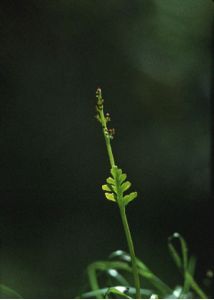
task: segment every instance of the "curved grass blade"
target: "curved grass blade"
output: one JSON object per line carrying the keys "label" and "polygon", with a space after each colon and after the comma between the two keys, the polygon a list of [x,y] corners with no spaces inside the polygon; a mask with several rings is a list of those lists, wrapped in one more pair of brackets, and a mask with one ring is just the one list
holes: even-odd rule
{"label": "curved grass blade", "polygon": [[[102,295],[102,298],[104,298],[110,288],[106,287],[98,290],[92,291],[87,292],[82,294],[81,297],[82,298],[91,298],[96,297],[97,299],[97,296]],[[141,295],[142,297],[146,298],[150,298],[153,293],[151,290],[145,289],[140,289]],[[133,287],[129,287],[128,290],[128,294],[134,296],[136,293],[136,289]],[[116,287],[111,287],[114,288],[118,288],[118,286],[114,286]],[[129,296],[125,294],[127,298]],[[126,289],[126,287],[122,287],[125,289]]]}
{"label": "curved grass blade", "polygon": [[126,252],[122,250],[117,250],[113,252],[109,255],[110,260],[111,259],[113,259],[118,258],[122,260],[123,261],[127,262],[131,262],[131,258],[129,254]]}
{"label": "curved grass blade", "polygon": [[4,295],[10,298],[19,298],[19,299],[23,298],[20,294],[13,289],[10,288],[5,285],[1,284],[0,285],[0,294],[2,298],[3,296]]}
{"label": "curved grass blade", "polygon": [[190,284],[193,291],[202,299],[207,299],[209,298],[200,287],[194,279],[188,272],[187,275],[189,278]]}
{"label": "curved grass blade", "polygon": [[[151,271],[141,260],[137,259],[137,264],[139,272],[139,275],[148,280],[153,287],[155,287],[161,294],[162,295],[168,295],[172,293],[173,291],[171,288],[158,277],[153,273]],[[126,262],[130,262],[132,260],[131,259],[128,253],[124,251],[120,250],[118,250],[111,253],[110,258],[112,259],[114,258],[118,258]]]}
{"label": "curved grass blade", "polygon": [[[122,299],[132,299],[131,297],[124,293],[127,291],[128,293],[128,288],[121,286],[117,286],[119,287],[114,287],[108,288],[107,293],[106,291],[105,298],[109,299],[108,298],[108,296],[111,296],[111,294],[118,296],[121,298],[122,296]],[[111,299],[113,298],[111,297],[110,297]]]}
{"label": "curved grass blade", "polygon": [[172,289],[164,282],[149,269],[141,260],[137,259],[137,265],[139,269],[139,274],[143,277],[147,279],[150,283],[154,287],[160,292],[162,296],[171,294],[172,293]]}
{"label": "curved grass blade", "polygon": [[[188,251],[186,243],[183,237],[178,233],[174,233],[168,240],[168,244],[170,252],[178,268],[182,273],[184,278],[183,289],[183,293],[184,295],[188,294],[189,290],[191,285],[190,284],[189,277],[187,276],[188,268]],[[174,239],[178,239],[180,243],[181,253],[181,255],[178,254],[178,252],[173,244]]]}
{"label": "curved grass blade", "polygon": [[98,268],[97,267],[97,263],[94,263],[88,266],[87,271],[89,279],[89,283],[92,290],[93,291],[95,292],[96,291],[96,295],[95,295],[97,299],[103,298],[101,293],[100,295],[98,291],[100,290],[99,286],[96,272]]}
{"label": "curved grass blade", "polygon": [[188,264],[188,271],[191,276],[194,277],[196,265],[196,258],[193,256],[192,255],[189,259]]}
{"label": "curved grass blade", "polygon": [[[103,298],[103,294],[99,294],[99,290],[101,290],[98,280],[98,272],[102,271],[109,272],[109,270],[115,270],[124,278],[118,271],[119,270],[131,273],[132,271],[131,267],[127,262],[115,261],[97,261],[88,266],[88,271],[89,281],[91,289],[95,292],[96,290],[96,296],[99,300]],[[163,293],[163,291],[169,293],[171,292],[171,289],[158,279],[155,275],[151,276],[147,274],[145,274],[145,271],[139,270],[139,274],[143,277],[149,279],[151,279],[151,284]],[[148,291],[152,294],[155,292],[147,290],[147,292],[146,296],[148,296]],[[118,277],[114,279],[120,280],[121,278]],[[121,253],[125,254],[126,253],[122,251],[119,253]],[[142,290],[143,293],[146,290]],[[124,286],[129,286],[129,284]],[[127,253],[127,257],[129,257]]]}
{"label": "curved grass blade", "polygon": [[[177,266],[180,270],[184,272],[187,270],[188,260],[188,249],[185,241],[183,237],[178,233],[174,233],[168,240],[168,244],[170,252]],[[173,245],[172,241],[176,239],[178,239],[180,243],[181,249],[181,256],[179,255],[177,250],[176,249]]]}
{"label": "curved grass blade", "polygon": [[[97,272],[100,271],[106,271],[110,269],[124,270],[125,271],[131,272],[132,270],[130,266],[126,263],[118,261],[111,262],[107,261],[97,261],[88,266],[87,272],[88,272],[89,281],[92,291],[96,291],[100,289],[97,276]],[[97,294],[96,298],[103,298],[103,295],[99,294]]]}
{"label": "curved grass blade", "polygon": [[[187,269],[185,275],[186,278],[185,283],[184,292],[185,292],[189,293],[191,286],[192,279],[194,278],[195,268],[196,264],[196,260],[194,256],[191,256],[189,259]],[[190,278],[189,276],[190,274]]]}
{"label": "curved grass blade", "polygon": [[128,281],[126,280],[124,276],[123,276],[115,269],[108,269],[107,272],[108,275],[114,279],[120,284],[123,286],[128,286],[130,285]]}
{"label": "curved grass blade", "polygon": [[[207,295],[206,295],[195,281],[193,277],[195,268],[195,260],[193,257],[188,260],[188,249],[185,241],[183,237],[178,233],[174,233],[168,240],[168,245],[170,253],[175,262],[175,263],[178,268],[182,273],[184,278],[184,282],[183,287],[182,296],[186,297],[186,296],[189,292],[190,288],[192,288],[199,297],[204,299],[208,298]],[[179,255],[179,254],[172,242],[174,239],[178,239],[180,243],[181,251],[181,255]]]}
{"label": "curved grass blade", "polygon": [[108,290],[108,288],[103,288],[99,289],[83,293],[81,296],[81,298],[86,298],[86,299],[95,297],[99,299],[100,295],[101,295],[101,299],[105,297],[104,296]]}

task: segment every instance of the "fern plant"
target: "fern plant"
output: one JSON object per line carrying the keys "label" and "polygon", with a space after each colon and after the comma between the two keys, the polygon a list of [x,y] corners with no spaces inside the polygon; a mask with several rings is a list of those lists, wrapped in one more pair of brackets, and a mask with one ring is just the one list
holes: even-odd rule
{"label": "fern plant", "polygon": [[96,92],[97,102],[96,108],[97,112],[96,118],[100,122],[105,140],[111,168],[110,172],[112,177],[107,177],[106,184],[102,185],[102,189],[105,191],[105,195],[106,199],[116,202],[119,208],[121,218],[127,242],[131,258],[132,268],[133,277],[136,290],[136,298],[140,298],[140,281],[138,272],[136,259],[134,246],[126,214],[126,206],[137,197],[137,192],[132,192],[125,195],[127,191],[131,186],[131,182],[126,181],[127,175],[116,165],[111,146],[111,141],[114,136],[114,129],[108,129],[107,124],[110,120],[109,114],[105,115],[103,105],[104,101],[102,95],[101,89],[99,87]]}
{"label": "fern plant", "polygon": [[[114,138],[115,130],[107,127],[110,120],[110,115],[104,113],[104,102],[100,87],[96,92],[97,103],[96,108],[97,113],[96,118],[101,125],[105,141],[110,164],[110,176],[106,179],[106,183],[101,186],[107,200],[115,202],[118,206],[127,242],[129,253],[119,250],[115,251],[110,255],[108,260],[102,261],[97,261],[89,265],[87,269],[91,291],[81,294],[81,298],[110,298],[114,297],[127,299],[136,298],[190,298],[196,297],[203,298],[207,298],[207,296],[194,279],[195,265],[195,260],[194,256],[189,256],[187,245],[183,237],[178,233],[174,233],[168,240],[168,245],[169,251],[177,267],[183,278],[183,282],[174,288],[172,288],[157,276],[146,266],[144,262],[136,257],[132,238],[126,214],[127,205],[137,197],[137,192],[128,192],[131,186],[131,182],[127,180],[127,175],[116,165],[110,141]],[[110,279],[111,285],[101,287],[99,283],[99,274],[104,274],[106,279]],[[150,284],[151,289],[142,288],[140,282],[141,277]],[[125,274],[132,272],[134,287],[130,284]],[[180,251],[177,250],[174,244],[174,240],[178,240],[180,244]]]}
{"label": "fern plant", "polygon": [[[110,120],[110,114],[104,114],[103,105],[104,101],[102,97],[101,89],[99,88],[96,93],[97,101],[96,109],[97,113],[96,118],[100,122],[102,129],[107,149],[110,165],[110,175],[102,186],[106,199],[114,202],[118,206],[127,242],[129,253],[121,250],[113,251],[107,260],[94,262],[88,266],[87,270],[89,281],[90,291],[81,293],[77,298],[118,298],[127,299],[140,298],[149,299],[164,298],[168,299],[197,298],[206,299],[208,297],[196,281],[194,277],[195,271],[195,256],[189,256],[187,245],[183,237],[178,233],[174,233],[168,240],[168,244],[169,252],[173,259],[182,277],[182,281],[173,288],[166,283],[155,274],[151,270],[143,261],[136,257],[132,238],[126,214],[127,205],[137,197],[137,192],[128,192],[132,184],[127,179],[127,175],[116,165],[111,146],[111,141],[114,137],[115,129],[110,129],[106,126]],[[0,284],[0,295],[9,298],[23,298],[17,292],[4,284]],[[148,289],[141,287],[140,279],[149,284],[150,288]],[[100,275],[104,275],[106,283],[104,287],[100,285]],[[179,250],[173,245],[176,239],[179,243]],[[134,285],[134,288],[130,282],[130,278],[129,274],[132,274]]]}

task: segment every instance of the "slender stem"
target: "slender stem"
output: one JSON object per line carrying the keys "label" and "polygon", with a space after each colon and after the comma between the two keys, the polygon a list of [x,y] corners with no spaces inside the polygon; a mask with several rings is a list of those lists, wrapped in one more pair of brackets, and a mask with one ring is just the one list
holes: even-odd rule
{"label": "slender stem", "polygon": [[110,139],[106,134],[107,129],[106,120],[105,116],[104,115],[103,108],[100,112],[101,123],[103,128],[103,132],[106,144],[108,155],[110,162],[111,167],[115,166],[115,162],[111,146]]}
{"label": "slender stem", "polygon": [[190,283],[190,284],[192,288],[198,296],[202,299],[208,299],[208,297],[204,292],[199,286],[192,276],[188,274],[190,278],[189,277]]}
{"label": "slender stem", "polygon": [[[128,246],[131,258],[132,266],[132,270],[135,288],[136,288],[136,298],[139,299],[141,298],[140,291],[140,282],[139,275],[137,267],[135,252],[131,234],[128,222],[126,215],[125,206],[120,206],[118,202],[118,204],[123,225],[125,233]],[[108,154],[109,159],[111,167],[115,166],[115,162],[113,154],[109,135],[106,134],[108,131],[106,119],[104,115],[103,109],[103,105],[102,107],[99,111],[100,120],[101,122],[104,136]]]}
{"label": "slender stem", "polygon": [[123,206],[121,207],[120,208],[120,212],[123,225],[126,237],[129,250],[131,258],[134,282],[136,289],[136,298],[139,299],[141,298],[140,291],[140,281],[137,266],[136,257],[134,247],[130,230],[126,215],[125,207]]}

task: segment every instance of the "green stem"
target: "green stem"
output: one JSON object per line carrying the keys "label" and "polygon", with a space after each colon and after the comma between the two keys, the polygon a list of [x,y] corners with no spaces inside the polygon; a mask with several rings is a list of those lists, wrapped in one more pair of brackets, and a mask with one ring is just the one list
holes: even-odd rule
{"label": "green stem", "polygon": [[128,246],[131,258],[132,264],[132,269],[134,281],[134,283],[136,290],[136,298],[139,299],[141,298],[140,289],[140,281],[137,266],[136,257],[135,253],[134,246],[130,230],[126,215],[125,207],[123,206],[121,207],[120,208],[120,213],[124,229]]}
{"label": "green stem", "polygon": [[190,284],[192,288],[198,296],[202,299],[208,299],[208,297],[204,292],[199,286],[192,276],[188,273],[186,274],[188,275],[190,282]]}
{"label": "green stem", "polygon": [[[125,233],[128,246],[131,258],[132,266],[132,270],[135,288],[136,288],[136,298],[139,299],[141,298],[140,289],[140,282],[139,275],[137,267],[136,258],[134,249],[134,245],[133,243],[131,234],[126,215],[125,207],[118,204],[120,211],[121,218]],[[108,132],[106,119],[104,115],[103,108],[100,111],[100,118],[103,130],[103,132],[107,149],[108,155],[110,161],[111,169],[114,165],[115,167],[115,162],[113,154],[110,139],[110,137],[105,133]]]}
{"label": "green stem", "polygon": [[106,134],[107,129],[106,120],[105,116],[104,115],[103,108],[100,112],[101,123],[103,128],[103,132],[106,144],[108,155],[110,162],[111,167],[115,166],[115,162],[111,146],[110,139]]}

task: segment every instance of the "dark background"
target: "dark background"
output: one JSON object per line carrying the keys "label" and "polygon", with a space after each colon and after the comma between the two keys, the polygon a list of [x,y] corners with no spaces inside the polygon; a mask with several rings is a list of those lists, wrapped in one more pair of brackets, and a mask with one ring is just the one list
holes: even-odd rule
{"label": "dark background", "polygon": [[114,204],[104,200],[101,187],[109,173],[109,165],[101,130],[95,119],[95,90],[99,85],[103,90],[106,111],[112,114],[112,124],[116,129],[116,137],[113,144],[117,164],[127,172],[135,190],[139,193],[138,199],[128,207],[128,214],[138,256],[173,286],[180,278],[168,254],[167,237],[175,231],[182,233],[188,242],[190,251],[198,257],[197,278],[202,284],[208,269],[213,269],[213,245],[211,199],[210,185],[211,127],[212,30],[214,3],[210,0],[131,0],[104,1],[70,0],[9,0],[0,2],[1,35],[0,40],[0,63],[1,143],[0,147],[1,233],[2,238],[1,257],[1,282],[17,290],[26,298],[70,298],[76,296],[87,281],[85,270],[89,263],[98,259],[106,259],[110,252],[117,249],[127,249],[117,208]]}

